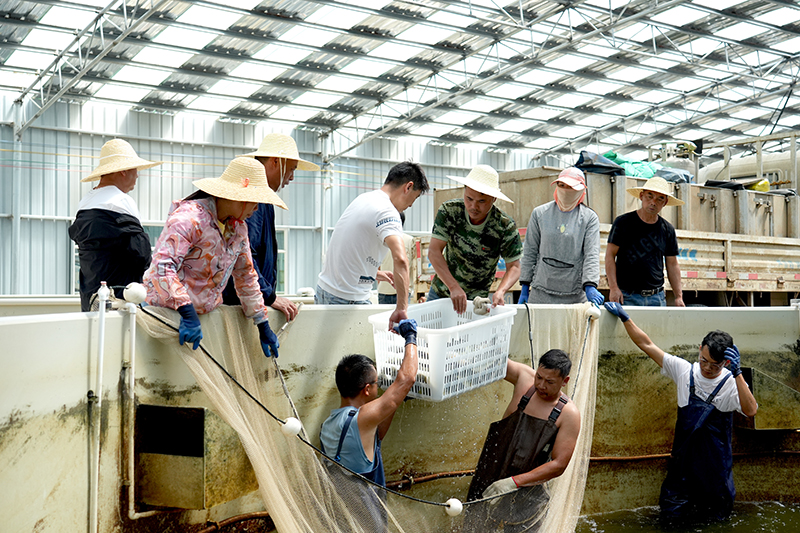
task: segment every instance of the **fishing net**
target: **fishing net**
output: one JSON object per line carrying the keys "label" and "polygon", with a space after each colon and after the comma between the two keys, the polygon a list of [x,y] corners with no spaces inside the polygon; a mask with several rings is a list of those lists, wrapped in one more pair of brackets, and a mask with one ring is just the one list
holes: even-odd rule
{"label": "fishing net", "polygon": [[[223,307],[201,318],[204,335],[201,348],[195,351],[177,343],[178,315],[174,311],[146,306],[137,316],[139,326],[182,358],[217,412],[238,434],[256,475],[264,504],[280,533],[311,532],[462,532],[465,515],[448,516],[446,500],[454,497],[464,502],[470,478],[462,472],[474,470],[489,422],[500,418],[510,397],[503,381],[443,402],[409,401],[399,409],[383,448],[388,480],[402,478],[396,485],[414,485],[411,491],[398,492],[378,487],[324,457],[318,449],[318,428],[304,427],[299,435],[284,435],[282,422],[290,417],[316,421],[325,417],[328,413],[305,413],[301,402],[299,414],[288,395],[276,360],[263,357],[256,330],[237,307]],[[505,523],[499,531],[573,532],[581,507],[592,435],[597,357],[597,322],[588,320],[586,304],[549,309],[530,306],[527,314],[521,313],[516,317],[528,319],[533,332],[533,353],[537,356],[554,347],[566,349],[574,362],[568,392],[582,414],[582,429],[570,466],[564,474],[536,491],[535,499],[541,502],[537,529]],[[409,480],[422,457],[439,472],[431,483]],[[473,423],[463,424],[463,409],[470,404],[475,414]],[[480,500],[464,504],[465,513],[492,502]],[[332,371],[324,387],[335,387]],[[527,344],[528,331],[517,328]]]}

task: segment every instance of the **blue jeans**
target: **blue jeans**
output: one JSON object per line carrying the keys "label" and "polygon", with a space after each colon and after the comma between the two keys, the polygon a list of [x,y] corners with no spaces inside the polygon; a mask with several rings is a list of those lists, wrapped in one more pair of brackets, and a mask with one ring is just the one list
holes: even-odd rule
{"label": "blue jeans", "polygon": [[437,294],[433,288],[432,286],[427,296],[426,302],[428,302],[440,299],[441,297]]}
{"label": "blue jeans", "polygon": [[636,306],[657,306],[666,307],[666,296],[663,290],[656,294],[651,296],[643,296],[637,293],[629,293],[621,290],[623,298],[623,305],[627,306],[631,305]]}
{"label": "blue jeans", "polygon": [[368,300],[348,300],[334,295],[322,289],[317,284],[315,296],[315,304],[322,305],[369,305],[372,303]]}

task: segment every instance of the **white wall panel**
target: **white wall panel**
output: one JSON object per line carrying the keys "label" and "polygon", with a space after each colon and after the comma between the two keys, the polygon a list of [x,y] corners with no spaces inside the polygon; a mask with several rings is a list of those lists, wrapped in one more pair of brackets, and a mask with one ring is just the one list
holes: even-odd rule
{"label": "white wall panel", "polygon": [[[57,103],[26,131],[21,143],[14,143],[11,123],[0,126],[0,146],[3,163],[0,167],[0,216],[0,267],[0,294],[15,293],[13,269],[19,274],[18,290],[24,294],[66,294],[71,292],[73,251],[66,231],[82,197],[93,185],[79,181],[95,168],[102,144],[114,137],[127,139],[144,159],[166,161],[163,165],[142,171],[132,196],[138,204],[145,225],[162,225],[172,201],[193,193],[192,180],[220,175],[232,157],[255,150],[265,134],[275,131],[289,134],[297,141],[301,157],[321,165],[323,154],[336,154],[351,140],[320,139],[315,131],[261,123],[254,125],[220,122],[209,117],[185,113],[171,115],[135,112],[121,106]],[[524,153],[491,153],[476,146],[433,146],[425,142],[378,138],[366,143],[335,159],[329,167],[328,189],[323,190],[323,172],[296,172],[294,181],[281,193],[290,210],[277,209],[276,224],[288,232],[286,274],[288,293],[295,293],[299,287],[314,287],[321,264],[322,249],[342,211],[357,195],[380,187],[392,165],[408,159],[422,163],[432,188],[450,188],[456,184],[447,175],[465,176],[476,163],[489,164],[501,171],[526,167],[529,161]],[[406,230],[413,232],[429,232],[433,223],[433,199],[431,194],[422,196],[407,212]],[[14,163],[20,176],[21,237],[19,258],[11,257]],[[12,99],[0,93],[0,116],[13,119]]]}

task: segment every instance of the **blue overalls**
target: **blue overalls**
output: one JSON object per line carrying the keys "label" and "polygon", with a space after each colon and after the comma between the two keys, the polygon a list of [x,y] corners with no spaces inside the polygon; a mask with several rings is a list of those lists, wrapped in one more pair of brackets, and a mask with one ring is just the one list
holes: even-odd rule
{"label": "blue overalls", "polygon": [[695,395],[694,368],[690,372],[690,392],[688,405],[679,408],[671,457],[667,477],[662,485],[660,498],[661,518],[667,521],[704,520],[724,520],[731,514],[735,493],[732,472],[732,412],[721,412],[711,403],[731,375],[726,375],[705,401]]}

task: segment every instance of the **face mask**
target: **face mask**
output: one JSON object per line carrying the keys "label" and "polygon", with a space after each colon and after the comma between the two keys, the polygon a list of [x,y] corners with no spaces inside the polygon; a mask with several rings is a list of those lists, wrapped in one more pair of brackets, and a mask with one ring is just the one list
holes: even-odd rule
{"label": "face mask", "polygon": [[560,210],[566,212],[573,210],[583,199],[585,195],[585,189],[579,191],[569,188],[564,188],[556,187],[554,194],[554,198]]}

